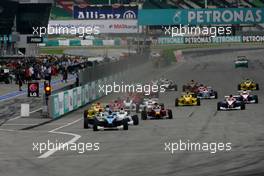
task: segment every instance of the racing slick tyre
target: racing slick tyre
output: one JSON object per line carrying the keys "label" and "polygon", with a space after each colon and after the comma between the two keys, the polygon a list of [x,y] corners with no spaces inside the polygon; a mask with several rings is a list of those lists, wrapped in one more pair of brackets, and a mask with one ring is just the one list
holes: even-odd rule
{"label": "racing slick tyre", "polygon": [[170,109],[168,109],[168,119],[173,119],[173,117],[172,110]]}
{"label": "racing slick tyre", "polygon": [[87,111],[85,109],[83,117],[84,119],[84,123],[83,126],[84,124],[84,129],[88,129],[89,128],[87,115]]}
{"label": "racing slick tyre", "polygon": [[239,83],[238,88],[238,90],[241,90],[241,85]]}
{"label": "racing slick tyre", "polygon": [[256,95],[252,98],[254,99],[256,104],[258,103],[258,96]]}
{"label": "racing slick tyre", "polygon": [[200,106],[201,105],[201,101],[198,97],[197,99],[197,106]]}
{"label": "racing slick tyre", "polygon": [[243,102],[241,102],[241,110],[245,110],[245,103]]}
{"label": "racing slick tyre", "polygon": [[256,84],[256,90],[259,90],[259,84]]}
{"label": "racing slick tyre", "polygon": [[132,118],[133,121],[133,125],[138,125],[139,123],[139,119],[137,115],[133,115]]}
{"label": "racing slick tyre", "polygon": [[165,107],[163,103],[160,104],[160,105],[163,110],[164,108]]}
{"label": "racing slick tyre", "polygon": [[184,93],[186,89],[186,85],[183,85],[182,90]]}
{"label": "racing slick tyre", "polygon": [[138,104],[136,104],[136,113],[139,113],[140,109],[140,105]]}
{"label": "racing slick tyre", "polygon": [[221,109],[220,110],[221,106],[221,102],[218,102],[217,105],[217,111],[220,111]]}
{"label": "racing slick tyre", "polygon": [[147,120],[147,112],[145,110],[141,112],[141,119],[143,120]]}
{"label": "racing slick tyre", "polygon": [[127,119],[124,119],[123,122],[123,130],[128,130],[128,123]]}
{"label": "racing slick tyre", "polygon": [[175,107],[179,106],[179,101],[177,97],[175,100]]}
{"label": "racing slick tyre", "polygon": [[178,89],[177,85],[174,86],[174,91],[177,91]]}
{"label": "racing slick tyre", "polygon": [[98,131],[98,127],[97,122],[98,124],[97,119],[94,119],[93,130],[94,131]]}
{"label": "racing slick tyre", "polygon": [[215,100],[216,99],[218,98],[218,94],[215,90],[214,92],[215,96]]}

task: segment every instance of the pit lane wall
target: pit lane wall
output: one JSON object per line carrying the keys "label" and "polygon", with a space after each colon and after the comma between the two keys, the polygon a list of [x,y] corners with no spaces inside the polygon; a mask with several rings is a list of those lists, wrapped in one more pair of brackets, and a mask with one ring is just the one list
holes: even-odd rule
{"label": "pit lane wall", "polygon": [[96,39],[90,40],[72,39],[66,39],[56,40],[58,39],[49,40],[45,39],[43,44],[42,42],[40,45],[41,46],[115,46],[126,45],[126,41],[124,40],[119,39],[109,40]]}
{"label": "pit lane wall", "polygon": [[106,85],[114,82],[119,83],[121,82],[119,81],[124,79],[124,72],[120,72],[113,75],[108,76],[88,83],[82,86],[77,87],[66,91],[64,91],[51,95],[49,99],[49,108],[48,106],[49,115],[52,119],[56,119],[72,111],[76,110],[81,107],[98,99],[106,95],[103,91],[98,91],[100,90],[100,86],[98,85]]}
{"label": "pit lane wall", "polygon": [[72,89],[56,93],[51,95],[49,99],[48,108],[49,118],[56,119],[72,111],[76,110],[85,105],[99,99],[104,96],[105,96],[105,92],[101,89],[102,85],[112,85],[114,81],[117,84],[121,84],[123,80],[128,81],[128,77],[127,76],[134,72],[133,68],[137,67],[147,62],[149,57],[149,52],[145,48],[146,52],[139,54],[131,54],[126,58],[124,58],[117,62],[110,63],[98,65],[92,68],[86,68],[80,72],[80,83],[83,85]]}

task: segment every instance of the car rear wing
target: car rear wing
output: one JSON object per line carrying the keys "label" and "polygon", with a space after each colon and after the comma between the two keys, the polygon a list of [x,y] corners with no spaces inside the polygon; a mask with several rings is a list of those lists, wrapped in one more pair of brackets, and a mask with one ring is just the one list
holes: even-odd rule
{"label": "car rear wing", "polygon": [[249,93],[253,91],[250,90],[240,90],[238,91],[239,93],[248,92]]}

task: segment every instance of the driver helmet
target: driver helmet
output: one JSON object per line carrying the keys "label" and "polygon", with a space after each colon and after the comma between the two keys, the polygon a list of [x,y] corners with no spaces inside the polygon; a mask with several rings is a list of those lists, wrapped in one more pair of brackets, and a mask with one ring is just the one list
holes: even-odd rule
{"label": "driver helmet", "polygon": [[124,109],[122,108],[121,107],[120,112],[121,114],[125,113]]}

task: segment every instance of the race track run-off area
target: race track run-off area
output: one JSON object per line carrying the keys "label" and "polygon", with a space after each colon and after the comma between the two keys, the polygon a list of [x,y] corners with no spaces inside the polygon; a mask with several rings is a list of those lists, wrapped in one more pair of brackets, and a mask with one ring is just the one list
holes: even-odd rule
{"label": "race track run-off area", "polygon": [[[73,112],[56,121],[26,130],[19,130],[34,123],[34,119],[27,119],[21,118],[7,122],[0,128],[0,173],[4,176],[15,176],[19,175],[34,176],[65,176],[82,175],[101,176],[105,175],[112,176],[141,176],[145,175],[154,176],[170,175],[175,176],[264,176],[264,112],[263,108],[264,96],[264,62],[263,58],[264,50],[235,50],[231,52],[224,51],[216,53],[212,52],[184,54],[184,61],[176,63],[172,66],[158,70],[149,67],[149,74],[144,79],[153,79],[163,75],[167,78],[176,81],[179,90],[160,94],[159,102],[164,103],[166,108],[172,109],[174,119],[168,120],[154,120],[140,121],[138,126],[129,126],[129,131],[101,131],[95,132],[91,129],[83,129],[83,108]],[[217,102],[224,99],[225,95],[237,94],[237,85],[245,78],[254,79],[260,86],[260,90],[253,93],[259,96],[259,104],[246,105],[246,110],[230,111],[217,111]],[[218,100],[201,100],[201,106],[185,107],[174,107],[175,98],[181,96],[181,87],[192,79],[212,87],[218,91]],[[208,151],[172,151],[165,150],[165,144],[179,142],[180,140],[201,143],[231,143],[231,150],[212,153]],[[61,147],[51,151],[40,152],[33,148],[33,144],[46,142],[48,141],[59,142],[66,144],[87,144],[89,149],[84,152],[76,151],[63,151]],[[234,68],[234,60],[241,55],[245,55],[249,60],[249,68]],[[120,95],[113,94],[98,101],[109,102]]]}

